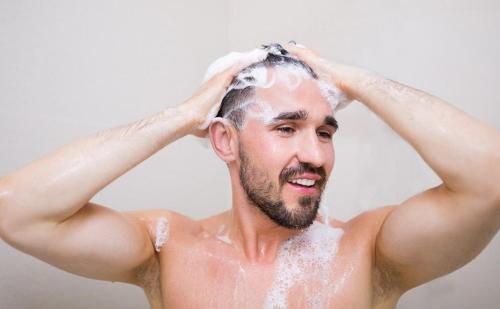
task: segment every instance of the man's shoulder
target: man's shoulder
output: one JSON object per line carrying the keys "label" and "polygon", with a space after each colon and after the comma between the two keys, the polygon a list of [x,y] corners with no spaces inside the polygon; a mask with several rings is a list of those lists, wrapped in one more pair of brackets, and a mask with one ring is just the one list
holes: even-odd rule
{"label": "man's shoulder", "polygon": [[157,242],[157,237],[160,230],[164,230],[165,233],[172,235],[176,235],[188,233],[196,233],[199,229],[200,225],[199,222],[183,214],[172,210],[162,209],[148,209],[146,210],[136,210],[123,212],[123,214],[140,223],[142,227],[147,230],[153,243]]}
{"label": "man's shoulder", "polygon": [[375,245],[376,239],[381,227],[388,216],[397,206],[389,205],[365,211],[346,221],[342,221],[334,219],[330,220],[330,226],[343,229],[344,233],[344,237],[348,238],[350,242],[360,245],[360,242],[364,243],[371,248]]}
{"label": "man's shoulder", "polygon": [[365,211],[348,220],[347,222],[343,222],[344,228],[367,229],[378,232],[380,228],[389,214],[398,206],[396,205],[389,205]]}
{"label": "man's shoulder", "polygon": [[[172,256],[172,252],[177,252],[184,246],[188,246],[202,233],[203,229],[204,221],[208,219],[198,221],[180,213],[175,211],[164,209],[149,209],[145,210],[124,211],[123,214],[138,223],[148,235],[150,240],[151,245],[156,253],[136,269],[136,276],[138,281],[138,285],[149,291],[158,289],[159,285],[159,280],[160,254],[162,259],[167,259]],[[170,249],[175,247],[175,251]]]}
{"label": "man's shoulder", "polygon": [[166,209],[147,209],[143,210],[124,211],[123,213],[128,216],[132,217],[139,220],[155,219],[159,219],[161,218],[174,220],[179,221],[194,221],[193,219],[178,212]]}

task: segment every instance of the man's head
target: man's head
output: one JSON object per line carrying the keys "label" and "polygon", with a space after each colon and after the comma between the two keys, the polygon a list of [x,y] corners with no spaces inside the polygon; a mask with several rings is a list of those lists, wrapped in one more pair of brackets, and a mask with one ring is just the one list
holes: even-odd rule
{"label": "man's head", "polygon": [[240,72],[233,80],[221,103],[221,107],[216,117],[221,117],[230,120],[237,129],[241,129],[245,119],[245,113],[254,101],[256,88],[268,88],[274,85],[276,81],[276,76],[269,77],[269,69],[276,68],[280,68],[282,74],[284,70],[289,73],[292,72],[299,75],[298,78],[307,78],[318,79],[316,73],[305,63],[293,57],[279,44],[263,45],[264,50],[270,50],[266,58],[249,66]]}
{"label": "man's head", "polygon": [[323,190],[334,164],[334,151],[331,137],[335,133],[337,126],[330,103],[314,71],[306,64],[292,57],[280,46],[273,45],[274,52],[268,54],[267,58],[246,68],[235,77],[223,101],[218,116],[227,120],[214,122],[210,128],[210,135],[215,151],[233,170],[232,176],[242,188],[249,202],[257,207],[272,220],[282,226],[289,228],[303,228],[309,226],[315,219]]}

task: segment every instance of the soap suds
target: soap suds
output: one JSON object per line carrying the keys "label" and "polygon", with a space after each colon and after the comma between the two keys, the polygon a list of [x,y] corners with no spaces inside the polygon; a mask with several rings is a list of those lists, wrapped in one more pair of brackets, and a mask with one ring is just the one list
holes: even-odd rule
{"label": "soap suds", "polygon": [[225,224],[221,224],[218,228],[217,234],[219,234],[223,233],[226,229],[227,228]]}
{"label": "soap suds", "polygon": [[331,85],[323,80],[317,80],[318,87],[319,87],[322,94],[328,101],[331,106],[334,113],[341,109],[345,108],[351,101],[346,94],[341,91],[338,88]]}
{"label": "soap suds", "polygon": [[329,216],[329,211],[328,207],[324,206],[325,205],[320,205],[319,209],[320,215],[324,224],[330,225]]}
{"label": "soap suds", "polygon": [[229,68],[230,67],[239,63],[248,63],[248,65],[264,60],[268,54],[265,50],[260,48],[257,48],[253,50],[248,52],[231,52],[226,55],[219,58],[212,62],[208,68],[203,79],[203,83],[208,80],[215,75]]}
{"label": "soap suds", "polygon": [[231,239],[229,237],[227,227],[225,224],[223,224],[219,226],[217,233],[216,238],[227,244],[231,245],[232,243]]}
{"label": "soap suds", "polygon": [[168,223],[167,218],[163,217],[161,217],[157,219],[156,225],[155,250],[158,252],[160,252],[161,247],[167,242],[169,234],[169,227]]}
{"label": "soap suds", "polygon": [[229,239],[228,235],[217,235],[217,238],[222,241],[230,245],[232,243],[230,237]]}
{"label": "soap suds", "polygon": [[302,233],[290,239],[283,243],[278,252],[275,278],[270,290],[267,295],[264,305],[265,309],[284,308],[289,308],[288,295],[291,289],[296,286],[303,286],[306,304],[312,308],[327,308],[328,304],[330,291],[329,280],[331,276],[332,262],[338,250],[338,244],[343,233],[342,229],[334,228],[316,221]]}
{"label": "soap suds", "polygon": [[[243,89],[250,86],[258,88],[269,88],[278,81],[283,82],[291,91],[297,87],[304,79],[313,79],[304,69],[294,64],[284,63],[274,67],[274,73],[263,65],[251,66],[244,69],[235,77],[235,81],[229,86],[222,98],[233,89]],[[270,54],[296,59],[296,57],[285,51],[277,44],[273,44],[247,52],[232,52],[225,56],[219,58],[210,65],[207,70],[203,81],[208,80],[216,74],[238,63],[244,63],[250,65],[262,61]],[[351,100],[341,91],[336,87],[322,80],[317,80],[317,82],[322,94],[328,101],[332,108],[333,113],[346,106]],[[206,129],[211,122],[215,117],[220,107],[220,101],[211,111],[205,121],[198,129]],[[242,102],[232,110],[224,114],[226,118],[235,110],[240,110],[247,107],[249,102]]]}

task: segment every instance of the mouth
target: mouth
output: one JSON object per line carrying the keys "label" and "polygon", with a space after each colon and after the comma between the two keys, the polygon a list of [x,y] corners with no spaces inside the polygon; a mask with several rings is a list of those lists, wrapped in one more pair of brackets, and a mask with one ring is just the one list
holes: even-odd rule
{"label": "mouth", "polygon": [[311,179],[302,179],[298,178],[300,179],[293,179],[288,181],[287,184],[293,189],[303,194],[314,194],[318,191],[317,186],[318,181]]}

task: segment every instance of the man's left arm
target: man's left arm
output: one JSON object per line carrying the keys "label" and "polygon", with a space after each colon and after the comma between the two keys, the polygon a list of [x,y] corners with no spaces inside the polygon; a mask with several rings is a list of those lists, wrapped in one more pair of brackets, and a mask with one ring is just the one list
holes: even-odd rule
{"label": "man's left arm", "polygon": [[431,95],[371,73],[362,73],[358,73],[352,84],[344,84],[350,94],[374,112],[411,145],[442,180],[442,184],[411,197],[392,210],[380,228],[375,246],[377,268],[391,268],[390,272],[398,278],[391,278],[404,291],[457,269],[476,257],[495,235],[500,226],[500,133],[438,98]]}
{"label": "man's left arm", "polygon": [[395,285],[404,291],[459,268],[477,256],[495,235],[500,226],[500,132],[436,97],[358,68],[328,62],[320,58],[312,51],[289,46],[297,56],[312,66],[322,78],[329,79],[353,98],[361,102],[374,112],[413,147],[442,180],[442,184],[414,196],[395,207],[387,216],[379,231],[375,245],[376,255],[376,267],[391,274]]}

